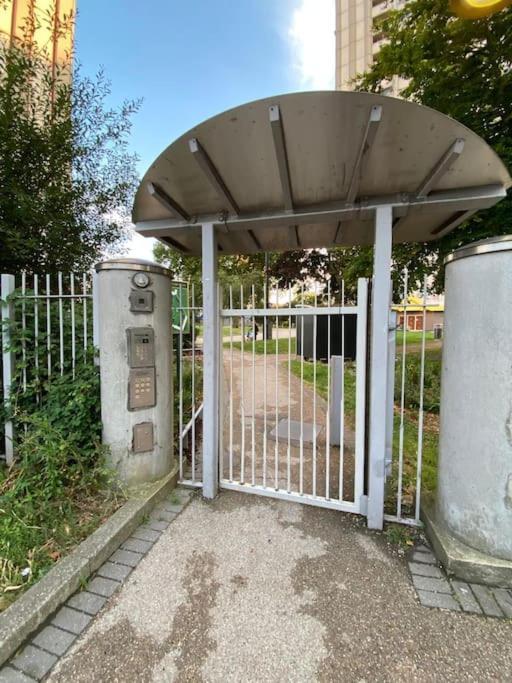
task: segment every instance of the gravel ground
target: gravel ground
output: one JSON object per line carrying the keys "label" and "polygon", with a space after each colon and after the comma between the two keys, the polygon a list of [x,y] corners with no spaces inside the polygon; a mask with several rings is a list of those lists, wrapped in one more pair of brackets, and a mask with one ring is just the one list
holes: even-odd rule
{"label": "gravel ground", "polygon": [[388,547],[382,535],[366,531],[362,519],[337,512],[224,491],[212,504],[197,497],[171,525],[126,582],[51,674],[51,682],[130,681],[458,681],[512,680],[512,626],[510,622],[420,607],[411,584],[404,558]]}

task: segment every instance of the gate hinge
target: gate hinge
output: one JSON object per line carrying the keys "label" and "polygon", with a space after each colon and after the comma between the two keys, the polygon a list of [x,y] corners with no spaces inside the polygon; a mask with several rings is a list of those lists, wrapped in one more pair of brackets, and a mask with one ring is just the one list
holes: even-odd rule
{"label": "gate hinge", "polygon": [[360,514],[367,516],[368,508],[368,496],[363,494],[360,498]]}

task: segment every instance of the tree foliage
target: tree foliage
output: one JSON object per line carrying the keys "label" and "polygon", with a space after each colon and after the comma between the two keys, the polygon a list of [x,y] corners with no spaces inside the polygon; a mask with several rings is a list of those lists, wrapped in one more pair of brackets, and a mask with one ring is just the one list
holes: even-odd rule
{"label": "tree foliage", "polygon": [[[471,21],[456,18],[450,14],[447,0],[411,0],[402,10],[391,12],[379,28],[389,43],[380,50],[371,69],[356,80],[357,89],[378,92],[383,90],[394,74],[410,81],[401,95],[434,108],[460,121],[485,139],[510,168],[512,161],[512,37],[512,10],[502,11],[486,19]],[[454,231],[437,241],[396,245],[393,250],[395,292],[400,282],[403,269],[408,267],[411,286],[420,288],[425,275],[430,276],[433,290],[442,291],[444,287],[443,258],[454,249],[472,241],[512,232],[512,201],[509,197],[491,209],[480,212]],[[331,280],[331,292],[340,294],[341,276],[345,281],[345,292],[349,297],[354,295],[357,277],[369,277],[372,272],[372,248],[357,247],[346,249],[314,250],[306,252],[291,252],[277,256],[270,272],[283,285],[309,276],[321,281]]]}
{"label": "tree foliage", "polygon": [[[409,82],[400,95],[436,109],[460,121],[485,139],[495,150],[510,169],[512,162],[512,112],[510,106],[512,99],[512,11],[506,10],[481,20],[465,20],[452,16],[446,0],[412,0],[402,10],[391,12],[379,27],[389,42],[379,52],[371,69],[357,79],[357,89],[380,92],[394,74]],[[453,249],[473,241],[510,232],[512,220],[512,202],[510,196],[492,209],[480,212],[448,235],[437,241],[418,245],[403,245],[394,249],[395,260],[410,267],[416,280],[425,272],[435,275],[435,289],[442,290],[444,280],[443,259]]]}
{"label": "tree foliage", "polygon": [[[127,149],[132,115],[138,110],[139,102],[125,102],[118,110],[107,107],[111,85],[101,71],[93,78],[85,77],[77,67],[71,81],[65,67],[53,69],[45,52],[32,40],[33,31],[27,29],[25,39],[10,45],[1,43],[0,52],[0,272],[15,272],[24,269],[30,272],[51,272],[61,269],[85,270],[102,255],[115,249],[123,240],[129,220],[129,210],[137,181],[135,166],[136,159]],[[69,23],[60,27],[60,31],[72,31],[71,18]]]}
{"label": "tree foliage", "polygon": [[[220,256],[218,267],[219,282],[224,289],[225,304],[231,287],[234,304],[238,305],[240,301],[240,291],[243,286],[245,301],[247,302],[254,286],[255,301],[263,304],[265,280],[265,254],[261,253],[253,255]],[[201,257],[183,256],[180,252],[159,243],[154,246],[153,254],[156,261],[164,265],[170,269],[175,279],[181,279],[198,285],[201,281]],[[268,272],[270,277],[272,266],[278,257],[274,254],[268,254]]]}

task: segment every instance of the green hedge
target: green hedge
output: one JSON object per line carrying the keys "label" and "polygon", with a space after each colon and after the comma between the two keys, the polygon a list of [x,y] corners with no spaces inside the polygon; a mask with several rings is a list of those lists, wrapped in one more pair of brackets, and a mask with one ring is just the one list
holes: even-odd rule
{"label": "green hedge", "polygon": [[[434,349],[425,352],[424,403],[424,411],[438,413],[440,404],[441,372],[441,349]],[[420,397],[421,354],[417,353],[406,354],[405,366],[405,408],[415,409],[419,408]],[[400,406],[401,394],[402,368],[402,357],[399,353],[396,358],[395,371],[395,403]]]}

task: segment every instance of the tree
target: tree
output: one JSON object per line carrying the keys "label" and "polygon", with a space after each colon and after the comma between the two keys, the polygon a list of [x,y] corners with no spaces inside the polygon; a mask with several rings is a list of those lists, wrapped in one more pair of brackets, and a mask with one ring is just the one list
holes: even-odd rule
{"label": "tree", "polygon": [[[106,107],[111,85],[101,71],[95,78],[86,78],[77,67],[71,81],[61,68],[53,71],[45,53],[32,41],[33,30],[26,30],[26,39],[12,45],[0,44],[0,272],[52,272],[63,269],[86,270],[102,255],[113,252],[123,241],[129,221],[129,211],[137,182],[136,157],[128,152],[127,145],[132,115],[138,110],[139,102],[126,102],[117,110]],[[71,19],[59,31],[72,31]]]}
{"label": "tree", "polygon": [[[400,11],[391,12],[379,28],[389,41],[379,52],[371,69],[356,80],[357,89],[380,92],[391,77],[397,75],[410,82],[400,95],[434,108],[460,121],[485,139],[495,150],[509,168],[512,162],[512,112],[509,105],[512,100],[512,10],[506,10],[484,19],[471,21],[453,17],[446,0],[412,0]],[[425,272],[434,275],[434,288],[441,291],[444,283],[443,258],[454,249],[469,242],[511,232],[512,204],[510,195],[492,209],[480,212],[448,235],[437,241],[418,245],[401,245],[394,248],[394,258],[403,265],[408,265],[415,280],[420,282]]]}
{"label": "tree", "polygon": [[[379,28],[389,41],[378,54],[371,69],[356,80],[356,89],[381,92],[392,75],[398,75],[410,82],[400,95],[439,110],[460,121],[484,138],[510,167],[512,160],[512,112],[509,105],[512,100],[512,10],[504,10],[487,19],[468,21],[451,16],[447,0],[412,0],[400,11],[391,12]],[[491,209],[480,212],[455,230],[438,241],[397,245],[393,249],[393,277],[396,292],[404,266],[408,268],[411,286],[421,288],[424,276],[431,276],[432,290],[442,291],[444,287],[443,258],[454,249],[467,243],[495,235],[510,233],[512,222],[512,203],[510,196]],[[341,275],[345,282],[345,295],[354,296],[357,278],[370,276],[372,271],[372,249],[367,247],[283,253],[274,260],[272,274],[283,285],[309,277],[326,282],[331,279],[331,292],[340,295]]]}
{"label": "tree", "polygon": [[[223,289],[224,304],[229,304],[230,290],[234,306],[239,306],[242,296],[241,291],[243,287],[243,303],[248,303],[254,286],[255,302],[263,303],[265,280],[265,253],[261,253],[253,255],[220,256],[218,269],[219,281]],[[201,271],[201,257],[184,256],[179,252],[158,242],[153,249],[154,260],[169,268],[176,279],[181,279],[195,284],[200,293]],[[270,264],[277,258],[275,254],[269,254]]]}

